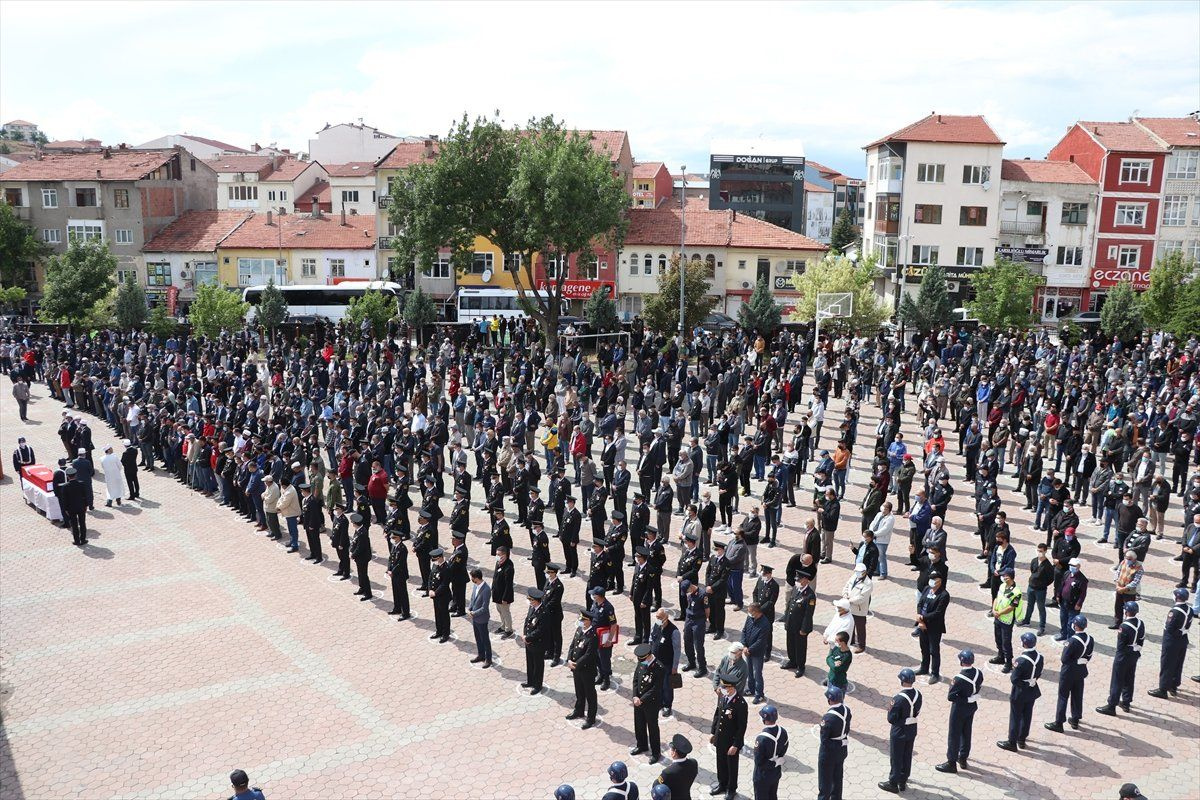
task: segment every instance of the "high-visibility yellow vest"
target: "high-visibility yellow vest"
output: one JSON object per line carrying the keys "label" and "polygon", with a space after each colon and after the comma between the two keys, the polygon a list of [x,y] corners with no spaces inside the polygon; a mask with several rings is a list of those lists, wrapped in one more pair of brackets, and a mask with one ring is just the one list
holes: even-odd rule
{"label": "high-visibility yellow vest", "polygon": [[[1011,625],[1015,623],[1016,616],[1020,608],[1022,597],[1021,590],[1014,584],[1011,588],[1002,586],[993,603],[992,611],[995,619],[1002,623]],[[1005,608],[1009,609],[1002,613]]]}

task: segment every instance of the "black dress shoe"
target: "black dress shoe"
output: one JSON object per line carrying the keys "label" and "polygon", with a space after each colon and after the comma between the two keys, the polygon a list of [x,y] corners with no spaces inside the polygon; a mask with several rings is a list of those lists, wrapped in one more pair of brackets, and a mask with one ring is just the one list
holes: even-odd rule
{"label": "black dress shoe", "polygon": [[1022,739],[1018,740],[1017,744],[1020,749],[1028,749],[1028,745],[1026,740]]}
{"label": "black dress shoe", "polygon": [[388,611],[388,615],[395,616],[399,616],[400,612],[396,610]]}
{"label": "black dress shoe", "polygon": [[440,633],[435,632],[428,637],[431,640],[440,638]]}
{"label": "black dress shoe", "polygon": [[705,669],[700,669],[695,672],[694,675],[695,678],[703,678],[708,675],[708,671]]}
{"label": "black dress shoe", "polygon": [[481,657],[477,656],[477,657],[471,659],[469,663],[475,664],[483,661],[485,660]]}
{"label": "black dress shoe", "polygon": [[1063,733],[1064,729],[1061,723],[1055,722],[1048,722],[1044,724],[1044,728],[1051,731],[1059,733]]}
{"label": "black dress shoe", "polygon": [[1096,712],[1100,714],[1113,717],[1117,716],[1115,706],[1107,705],[1103,705],[1105,706],[1096,707]]}
{"label": "black dress shoe", "polygon": [[942,763],[935,766],[935,770],[939,772],[954,774],[958,772],[957,767],[954,761],[948,761],[943,763]]}
{"label": "black dress shoe", "polygon": [[492,660],[488,660],[483,663],[483,664],[481,668],[484,669],[488,669],[492,667]]}
{"label": "black dress shoe", "polygon": [[1165,699],[1168,697],[1168,693],[1166,691],[1159,688],[1155,688],[1147,691],[1147,694],[1150,696],[1161,699]]}
{"label": "black dress shoe", "polygon": [[900,790],[899,786],[889,780],[890,781],[884,781],[877,784],[880,789],[887,792],[895,794],[899,794]]}
{"label": "black dress shoe", "polygon": [[450,641],[450,637],[448,636],[442,636],[439,640],[438,639],[439,643],[446,643]]}
{"label": "black dress shoe", "polygon": [[648,752],[648,748],[644,748],[634,747],[629,750],[629,755],[634,756],[639,755],[643,753]]}
{"label": "black dress shoe", "polygon": [[369,594],[360,597],[360,601],[366,601],[371,600],[373,599],[373,595]]}
{"label": "black dress shoe", "polygon": [[648,764],[653,765],[659,762],[662,756],[652,754],[648,760]]}
{"label": "black dress shoe", "polygon": [[722,794],[726,791],[724,787],[717,786],[713,785],[715,786],[710,787],[710,792],[708,793],[712,796],[716,796]]}
{"label": "black dress shoe", "polygon": [[960,769],[968,769],[969,765],[967,759],[963,758],[958,760],[958,765]]}
{"label": "black dress shoe", "polygon": [[1074,719],[1068,718],[1068,723],[1073,730],[1079,730],[1079,719]]}
{"label": "black dress shoe", "polygon": [[673,712],[671,708],[665,708],[660,712],[661,716],[665,718],[667,717],[671,717]]}
{"label": "black dress shoe", "polygon": [[1118,705],[1122,710],[1128,713],[1131,711],[1131,707],[1129,703],[1122,703]]}
{"label": "black dress shoe", "polygon": [[532,686],[528,682],[524,682],[520,684],[521,689],[522,688],[529,688]]}
{"label": "black dress shoe", "polygon": [[996,741],[997,748],[1012,752],[1019,752],[1019,749],[1015,743],[1007,740]]}
{"label": "black dress shoe", "polygon": [[538,695],[543,691],[543,687],[535,687],[530,690],[530,695]]}
{"label": "black dress shoe", "polygon": [[597,725],[597,722],[594,720],[588,720],[581,726],[581,730],[587,730]]}
{"label": "black dress shoe", "polygon": [[583,718],[584,715],[580,713],[575,713],[573,712],[564,718],[569,721],[572,720]]}

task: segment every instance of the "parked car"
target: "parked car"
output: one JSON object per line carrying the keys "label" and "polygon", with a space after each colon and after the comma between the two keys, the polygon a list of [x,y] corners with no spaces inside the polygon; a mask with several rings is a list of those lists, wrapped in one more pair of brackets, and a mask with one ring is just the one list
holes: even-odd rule
{"label": "parked car", "polygon": [[736,331],[739,327],[737,321],[723,313],[715,312],[710,314],[700,323],[699,327],[706,332],[714,332],[719,333]]}
{"label": "parked car", "polygon": [[1069,318],[1075,324],[1083,326],[1095,326],[1100,324],[1100,312],[1096,311],[1083,311]]}

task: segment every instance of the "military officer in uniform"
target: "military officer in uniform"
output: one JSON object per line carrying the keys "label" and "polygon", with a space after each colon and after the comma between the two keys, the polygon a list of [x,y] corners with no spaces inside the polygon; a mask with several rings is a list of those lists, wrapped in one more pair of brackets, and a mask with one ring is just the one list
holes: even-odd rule
{"label": "military officer in uniform", "polygon": [[907,789],[907,781],[911,771],[914,745],[917,734],[917,724],[922,705],[922,695],[914,686],[916,676],[913,670],[905,668],[898,675],[902,688],[893,698],[887,714],[887,719],[891,727],[889,741],[890,774],[888,780],[878,784],[879,788],[887,792],[897,794]]}
{"label": "military officer in uniform", "polygon": [[956,773],[960,767],[966,770],[971,749],[973,720],[978,707],[978,696],[983,684],[984,676],[982,671],[974,666],[975,657],[973,651],[967,649],[959,652],[958,657],[961,668],[949,685],[948,698],[951,704],[947,742],[947,761],[934,767],[936,771],[947,773]]}
{"label": "military officer in uniform", "polygon": [[451,576],[450,565],[446,562],[445,551],[440,547],[432,550],[429,554],[432,563],[430,578],[430,588],[433,598],[435,624],[434,633],[430,635],[429,639],[435,639],[442,643],[448,642],[451,634],[451,622],[450,605],[452,597]]}
{"label": "military officer in uniform", "polygon": [[1137,616],[1139,612],[1138,601],[1125,601],[1123,608],[1124,618],[1119,630],[1115,654],[1112,666],[1109,694],[1106,705],[1096,708],[1097,712],[1109,716],[1116,716],[1115,708],[1119,705],[1124,711],[1129,712],[1133,693],[1137,667],[1145,637],[1145,625]]}
{"label": "military officer in uniform", "polygon": [[635,634],[629,645],[637,645],[648,641],[650,629],[650,607],[652,603],[652,587],[648,576],[649,570],[648,558],[650,553],[645,547],[638,547],[635,552],[635,559],[636,563],[630,585],[630,599],[635,618]]}
{"label": "military officer in uniform", "polygon": [[[1044,728],[1062,734],[1064,721],[1068,721],[1073,729],[1078,730],[1083,708],[1085,680],[1088,674],[1088,665],[1094,649],[1094,640],[1086,631],[1088,620],[1082,615],[1076,615],[1071,622],[1071,636],[1062,649],[1057,698],[1056,715],[1054,721],[1045,723]],[[1070,716],[1068,717],[1068,701],[1070,705]]]}
{"label": "military officer in uniform", "polygon": [[351,524],[355,526],[353,535],[350,541],[350,555],[354,562],[359,585],[359,589],[354,593],[360,596],[360,601],[365,601],[373,598],[371,586],[368,574],[368,569],[372,556],[369,534],[370,519],[359,512],[355,512],[349,515]]}
{"label": "military officer in uniform", "polygon": [[1010,677],[1011,682],[1009,728],[1008,739],[997,742],[997,746],[1002,749],[1014,752],[1027,747],[1026,742],[1031,724],[1034,704],[1041,695],[1038,683],[1044,667],[1044,658],[1036,651],[1037,637],[1033,632],[1025,632],[1020,639],[1023,651],[1014,661]]}
{"label": "military officer in uniform", "polygon": [[609,569],[609,557],[601,540],[593,541],[586,588],[587,592],[585,607],[590,608],[594,602],[596,588],[606,592]]}
{"label": "military officer in uniform", "polygon": [[350,567],[350,540],[349,527],[350,521],[345,512],[345,502],[337,502],[331,512],[331,545],[334,549],[338,558],[338,570],[333,574],[343,580],[349,580],[351,574]]}
{"label": "military officer in uniform", "polygon": [[316,563],[324,562],[324,556],[321,548],[320,533],[325,524],[325,518],[322,506],[322,498],[312,490],[312,485],[303,482],[300,486],[303,495],[301,520],[307,537],[310,555],[307,559]]}
{"label": "military officer in uniform", "polygon": [[812,587],[809,572],[801,570],[797,575],[797,580],[788,599],[785,611],[786,653],[787,657],[780,668],[794,671],[797,678],[802,677],[806,669],[808,638],[813,628],[813,620],[816,604],[816,594]]}
{"label": "military officer in uniform", "polygon": [[389,554],[387,576],[390,578],[394,605],[389,614],[397,616],[403,621],[411,617],[409,598],[407,588],[408,570],[407,561],[408,549],[404,542],[406,535],[402,530],[395,529],[391,531],[392,548]]}
{"label": "military officer in uniform", "polygon": [[699,584],[689,580],[683,580],[680,587],[686,598],[685,606],[684,649],[687,661],[683,671],[694,672],[694,677],[703,678],[708,674],[705,650],[705,639],[708,613],[707,596],[701,589]]}
{"label": "military officer in uniform", "polygon": [[754,762],[753,783],[755,800],[778,800],[778,787],[782,774],[782,764],[788,750],[789,740],[787,732],[778,723],[778,711],[774,705],[767,704],[759,712],[764,728],[756,738],[754,748]]}
{"label": "military officer in uniform", "polygon": [[629,530],[624,520],[625,514],[619,511],[612,511],[611,522],[604,539],[604,544],[610,568],[607,588],[615,590],[618,595],[624,592],[624,549],[626,541],[629,537]]}
{"label": "military officer in uniform", "polygon": [[469,497],[462,488],[456,487],[454,492],[455,496],[454,503],[450,516],[450,527],[452,531],[466,534],[469,529],[469,508],[470,506]]}
{"label": "military officer in uniform", "polygon": [[525,644],[525,654],[527,674],[527,681],[521,684],[521,688],[529,688],[531,696],[543,692],[544,660],[544,618],[541,607],[544,594],[540,589],[530,588],[527,593],[529,598],[530,605],[523,627],[523,640]]}
{"label": "military officer in uniform", "polygon": [[580,618],[567,654],[567,667],[572,673],[576,700],[573,711],[565,718],[569,720],[584,718],[583,731],[596,725],[597,703],[596,678],[598,666],[598,653],[597,638],[590,613],[586,611],[580,611]]}
{"label": "military officer in uniform", "polygon": [[725,619],[725,600],[728,590],[729,563],[724,559],[725,543],[718,541],[713,544],[715,553],[709,559],[705,573],[705,592],[708,596],[709,612],[709,632],[714,634],[714,639],[722,639],[724,635]]}
{"label": "military officer in uniform", "polygon": [[679,610],[676,620],[681,621],[685,620],[686,598],[683,586],[684,582],[697,583],[699,579],[699,570],[702,556],[697,545],[698,539],[697,534],[687,533],[684,538],[683,547],[677,565],[676,573],[679,584]]}
{"label": "military officer in uniform", "polygon": [[468,569],[468,551],[465,541],[465,534],[459,531],[452,531],[451,535],[452,543],[452,549],[448,560],[449,578],[451,584],[453,616],[462,617],[466,615],[466,602],[465,587],[470,581]]}
{"label": "military officer in uniform", "polygon": [[659,531],[652,527],[647,529],[647,533],[644,546],[650,553],[648,558],[650,570],[649,578],[653,593],[652,611],[656,610],[663,605],[662,594],[662,574],[666,561],[666,554],[664,545],[659,536]]}
{"label": "military officer in uniform", "polygon": [[592,526],[593,539],[599,540],[604,538],[604,524],[607,517],[605,508],[608,497],[608,492],[604,485],[604,478],[598,474],[594,480],[594,487],[587,501],[587,510]]}
{"label": "military officer in uniform", "polygon": [[656,784],[665,786],[669,789],[671,800],[691,800],[691,788],[698,774],[698,764],[696,760],[688,757],[693,748],[689,740],[681,734],[676,734],[669,743],[668,756],[670,762],[662,771],[656,780]]}
{"label": "military officer in uniform", "polygon": [[851,727],[852,711],[843,703],[844,691],[836,686],[828,686],[824,692],[828,707],[822,718],[819,736],[820,742],[818,754],[818,791],[817,800],[842,800],[843,770],[848,748],[848,737]]}
{"label": "military officer in uniform", "polygon": [[546,580],[545,569],[551,558],[548,538],[541,520],[532,523],[530,530],[530,536],[532,541],[531,550],[531,557],[536,587],[545,591]]}
{"label": "military officer in uniform", "polygon": [[663,678],[663,665],[655,658],[652,644],[643,643],[636,646],[634,653],[638,661],[632,680],[632,703],[634,707],[634,723],[636,742],[635,747],[630,750],[630,755],[638,755],[650,751],[649,763],[654,764],[659,761],[661,753],[661,744],[659,726],[659,715],[661,700],[661,689]]}
{"label": "military officer in uniform", "polygon": [[493,518],[490,538],[487,542],[491,549],[491,555],[495,556],[499,548],[504,547],[511,551],[513,544],[509,525],[504,516],[503,508],[493,507],[491,510],[493,514]]}
{"label": "military officer in uniform", "polygon": [[558,536],[562,545],[564,554],[564,564],[567,572],[571,577],[575,577],[579,568],[578,551],[579,538],[582,521],[582,513],[576,508],[577,503],[576,498],[572,495],[566,498],[566,507]]}
{"label": "military officer in uniform", "polygon": [[431,552],[438,548],[436,525],[432,522],[432,516],[428,510],[422,509],[419,513],[419,523],[413,538],[413,551],[418,561],[421,583],[418,590],[422,592],[422,596],[428,597],[430,592],[431,566]]}
{"label": "military officer in uniform", "polygon": [[728,800],[733,800],[737,793],[739,754],[743,746],[748,717],[748,709],[744,698],[737,689],[735,678],[724,674],[720,680],[721,686],[710,732],[710,741],[716,749],[716,783],[712,784],[710,794],[718,795],[723,792]]}
{"label": "military officer in uniform", "polygon": [[549,563],[545,568],[547,576],[542,607],[546,619],[545,652],[545,659],[550,661],[550,667],[558,667],[562,662],[562,649],[563,645],[562,626],[564,615],[562,603],[565,588],[558,576],[561,570],[560,565]]}
{"label": "military officer in uniform", "polygon": [[596,682],[605,692],[611,688],[612,662],[612,649],[619,632],[615,610],[611,603],[606,600],[603,587],[596,587],[591,590],[592,602],[591,611],[598,641],[599,670]]}
{"label": "military officer in uniform", "polygon": [[1168,611],[1163,633],[1158,687],[1147,691],[1149,695],[1162,699],[1170,696],[1177,696],[1182,677],[1182,670],[1187,651],[1190,626],[1195,615],[1187,603],[1189,592],[1185,587],[1177,587],[1173,593],[1175,604]]}

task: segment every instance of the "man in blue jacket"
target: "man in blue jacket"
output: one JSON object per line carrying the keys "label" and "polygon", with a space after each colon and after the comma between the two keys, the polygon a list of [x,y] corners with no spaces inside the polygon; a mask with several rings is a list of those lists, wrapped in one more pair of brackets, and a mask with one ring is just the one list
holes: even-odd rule
{"label": "man in blue jacket", "polygon": [[754,703],[765,703],[765,690],[763,680],[763,668],[765,661],[770,658],[770,622],[766,617],[758,603],[753,602],[747,605],[748,616],[744,624],[741,641],[745,649],[748,668],[748,679],[745,694],[752,695]]}
{"label": "man in blue jacket", "polygon": [[907,516],[910,523],[910,564],[915,570],[919,567],[917,559],[921,543],[932,522],[933,514],[932,506],[927,502],[925,490],[921,489],[917,491],[912,509]]}

